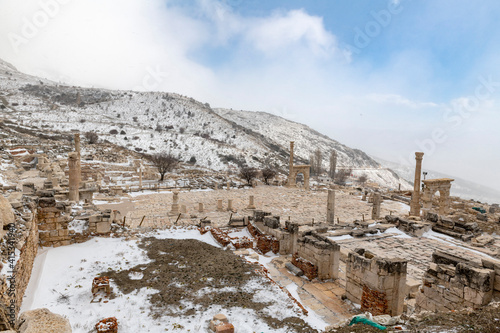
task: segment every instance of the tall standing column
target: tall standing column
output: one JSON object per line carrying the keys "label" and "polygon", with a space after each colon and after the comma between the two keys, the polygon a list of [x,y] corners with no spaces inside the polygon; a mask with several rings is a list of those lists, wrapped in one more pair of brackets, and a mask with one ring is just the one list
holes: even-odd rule
{"label": "tall standing column", "polygon": [[295,179],[293,179],[293,171],[294,167],[293,163],[294,157],[294,142],[292,141],[290,141],[290,154],[289,167],[288,186],[294,186],[295,184]]}
{"label": "tall standing column", "polygon": [[77,154],[77,173],[79,184],[81,181],[81,146],[80,135],[79,133],[75,133],[74,137],[75,145],[75,151]]}
{"label": "tall standing column", "polygon": [[327,209],[327,223],[332,225],[335,224],[335,218],[334,220],[335,210],[335,190],[333,189],[328,189]]}
{"label": "tall standing column", "polygon": [[68,154],[69,177],[69,200],[72,201],[79,202],[79,182],[80,178],[78,175],[78,155],[75,151]]}
{"label": "tall standing column", "polygon": [[415,155],[416,163],[415,174],[414,189],[410,205],[410,216],[420,216],[420,197],[421,175],[421,170],[423,157],[424,153],[422,152],[416,152]]}

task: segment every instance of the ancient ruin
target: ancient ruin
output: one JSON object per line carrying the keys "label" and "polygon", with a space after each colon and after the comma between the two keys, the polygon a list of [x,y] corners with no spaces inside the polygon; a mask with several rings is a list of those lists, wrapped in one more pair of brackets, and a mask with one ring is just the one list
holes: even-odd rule
{"label": "ancient ruin", "polygon": [[[216,245],[235,258],[226,274],[233,275],[233,268],[241,265],[273,287],[273,298],[283,298],[295,318],[307,318],[309,308],[331,325],[339,325],[358,311],[394,317],[420,311],[457,311],[463,308],[479,309],[500,298],[500,267],[496,237],[483,232],[482,228],[496,228],[500,215],[498,205],[481,204],[451,196],[452,179],[435,179],[420,180],[422,153],[416,153],[417,165],[413,192],[370,186],[342,186],[309,179],[309,166],[293,165],[293,141],[290,148],[290,167],[287,186],[280,186],[280,181],[267,185],[258,181],[251,187],[234,175],[223,173],[194,173],[191,168],[172,176],[169,184],[157,182],[153,166],[133,155],[126,162],[119,157],[105,167],[81,153],[79,136],[74,136],[74,147],[56,157],[37,153],[38,162],[20,172],[25,176],[18,186],[3,186],[0,207],[2,215],[2,237],[8,238],[9,226],[14,225],[21,230],[14,246],[21,251],[17,262],[16,315],[21,311],[22,298],[29,285],[32,269],[40,245],[45,250],[63,247],[72,252],[75,244],[89,246],[115,240],[110,249],[128,244],[126,249],[117,253],[118,263],[106,264],[98,256],[87,264],[86,257],[59,265],[76,277],[80,266],[87,274],[83,280],[63,282],[73,289],[91,291],[93,303],[112,308],[113,297],[124,294],[120,288],[111,289],[118,277],[130,282],[136,291],[158,279],[156,261],[167,256],[174,256],[168,266],[188,283],[192,278],[184,271],[184,264],[177,263],[197,241],[192,240],[175,251],[152,247],[155,237],[147,238],[142,245],[149,255],[157,251],[158,257],[121,268],[127,262],[138,260],[127,254],[151,231],[164,234],[170,244],[185,233]],[[111,317],[92,316],[92,328],[100,332],[115,332],[128,329],[129,320],[116,311]],[[234,332],[244,324],[239,317],[229,320],[223,313],[210,314],[206,328],[219,333]],[[28,311],[21,315],[28,318],[23,325],[39,325],[38,317],[51,316],[63,327],[67,324],[52,313]],[[8,274],[1,276],[4,308],[10,302]],[[1,329],[17,328],[8,319],[8,310],[0,311]],[[52,287],[63,302],[67,291],[59,284]],[[304,173],[304,191],[295,185],[297,173]],[[199,275],[196,279],[211,289],[213,283]],[[76,297],[68,301],[72,306],[79,307]],[[169,329],[185,329],[170,322]],[[225,191],[215,190],[226,182]],[[203,259],[213,265],[217,260]],[[305,323],[305,332],[313,332]]]}
{"label": "ancient ruin", "polygon": [[412,195],[410,206],[410,216],[420,216],[420,211],[421,207],[420,202],[420,187],[421,181],[422,163],[424,152],[416,152],[415,155],[416,164],[415,171],[414,189]]}
{"label": "ancient ruin", "polygon": [[433,209],[433,199],[436,192],[439,192],[439,208],[437,214],[444,215],[448,214],[451,206],[450,193],[452,179],[446,178],[441,179],[429,179],[423,181],[424,185],[423,193],[422,197],[423,205],[422,211],[424,215],[430,212],[435,212]]}
{"label": "ancient ruin", "polygon": [[304,179],[304,188],[309,190],[310,165],[294,165],[294,142],[290,140],[290,147],[289,168],[289,172],[287,186],[292,187],[297,186],[296,179],[298,174],[302,174]]}

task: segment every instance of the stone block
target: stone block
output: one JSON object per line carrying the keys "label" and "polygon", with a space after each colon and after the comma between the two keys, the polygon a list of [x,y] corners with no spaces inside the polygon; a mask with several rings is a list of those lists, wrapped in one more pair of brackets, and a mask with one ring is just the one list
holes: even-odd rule
{"label": "stone block", "polygon": [[476,305],[485,305],[489,303],[491,301],[493,293],[491,289],[489,292],[487,292],[479,291],[468,287],[464,287],[464,299],[467,301],[472,303]]}
{"label": "stone block", "polygon": [[96,231],[97,233],[102,234],[109,233],[111,230],[111,223],[107,222],[99,222],[98,224],[97,222]]}

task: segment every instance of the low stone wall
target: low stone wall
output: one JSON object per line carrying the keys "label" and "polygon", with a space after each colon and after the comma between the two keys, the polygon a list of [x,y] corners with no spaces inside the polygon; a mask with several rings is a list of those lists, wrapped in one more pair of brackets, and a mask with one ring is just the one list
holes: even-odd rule
{"label": "low stone wall", "polygon": [[481,233],[477,223],[473,222],[469,222],[455,221],[445,218],[434,213],[426,213],[426,219],[434,223],[432,227],[433,231],[445,234],[462,240],[463,241],[469,241],[473,238]]}
{"label": "low stone wall", "polygon": [[322,280],[327,279],[334,279],[338,278],[340,254],[340,246],[327,238],[313,232],[309,232],[297,240],[297,252],[293,254],[308,261],[317,267],[317,277]]}
{"label": "low stone wall", "polygon": [[[494,293],[496,273],[494,268],[497,264],[500,269],[500,263],[485,262],[488,268],[458,257],[437,250],[433,255],[431,263],[423,278],[423,285],[417,295],[416,305],[417,309],[433,311],[448,311],[461,309],[467,307],[478,308],[489,303],[492,299]],[[500,283],[496,287],[500,287]]]}
{"label": "low stone wall", "polygon": [[[31,211],[31,214],[23,214],[31,218],[23,220],[27,232],[26,236],[17,243],[22,242],[22,246],[20,252],[15,268],[14,272],[11,276],[9,268],[8,276],[0,276],[0,330],[7,330],[12,328],[9,322],[12,318],[8,315],[13,311],[8,307],[14,306],[15,312],[18,316],[20,307],[22,303],[24,295],[30,279],[35,258],[37,254],[39,241],[37,223],[37,216],[35,213],[35,204],[32,202],[24,202],[23,206],[18,209],[25,211]],[[16,225],[19,225],[20,218],[18,215]],[[10,279],[12,275],[15,279]]]}
{"label": "low stone wall", "polygon": [[23,297],[30,279],[35,258],[38,252],[39,236],[39,232],[37,226],[36,214],[32,214],[33,218],[30,224],[30,230],[23,246],[21,249],[20,257],[17,263],[16,268],[16,312],[19,313],[19,309],[22,303]]}
{"label": "low stone wall", "polygon": [[385,259],[374,256],[373,254],[363,249],[358,249],[349,253],[346,265],[346,296],[355,303],[361,304],[361,310],[370,312],[374,315],[388,314],[392,316],[396,316],[402,314],[403,310],[406,286],[407,262],[399,259]]}
{"label": "low stone wall", "polygon": [[298,254],[293,254],[291,263],[295,266],[302,270],[305,276],[311,280],[312,280],[318,277],[318,267],[309,261],[305,259],[298,256]]}
{"label": "low stone wall", "polygon": [[[248,223],[248,230],[253,237],[257,239],[257,247],[261,252],[266,253],[271,249],[274,253],[278,253],[283,255],[296,253],[296,241],[298,238],[298,225],[287,221],[285,222],[286,228],[281,228],[278,216],[270,216],[268,213],[260,211],[254,211],[254,216],[253,221]],[[266,236],[273,237],[271,238],[267,237],[261,240],[259,239]],[[261,218],[262,222],[255,222],[255,220],[259,220]]]}

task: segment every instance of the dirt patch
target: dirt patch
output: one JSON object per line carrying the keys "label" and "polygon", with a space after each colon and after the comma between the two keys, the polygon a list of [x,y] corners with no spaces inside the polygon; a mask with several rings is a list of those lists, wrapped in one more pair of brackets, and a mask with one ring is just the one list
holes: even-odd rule
{"label": "dirt patch", "polygon": [[[490,306],[475,311],[467,310],[445,313],[429,313],[421,315],[415,319],[407,319],[405,325],[401,325],[406,328],[405,332],[418,333],[424,332],[427,333],[444,333],[442,332],[457,333],[474,332],[489,333],[500,332],[500,307]],[[365,324],[359,323],[352,326],[346,326],[328,331],[328,333],[373,333],[382,331]],[[393,328],[388,328],[389,332]]]}
{"label": "dirt patch", "polygon": [[274,328],[288,327],[295,332],[311,333],[317,331],[313,329],[300,318],[291,316],[283,320],[278,320],[265,314],[262,310],[272,304],[272,300],[266,303],[254,301],[255,292],[245,286],[250,282],[257,279],[260,284],[270,284],[254,271],[259,267],[249,264],[228,250],[223,250],[200,241],[192,240],[158,239],[151,237],[142,239],[139,247],[146,250],[148,256],[153,262],[136,266],[128,270],[104,272],[100,274],[109,276],[124,294],[146,287],[160,291],[150,297],[152,316],[159,319],[162,315],[175,316],[186,316],[208,308],[214,304],[220,305],[226,308],[237,307],[251,309],[270,326]]}

